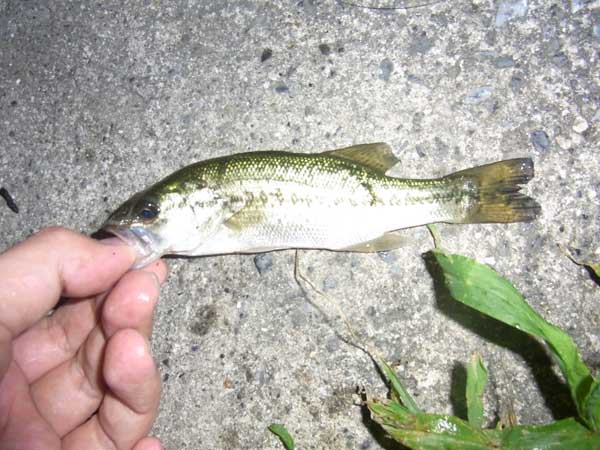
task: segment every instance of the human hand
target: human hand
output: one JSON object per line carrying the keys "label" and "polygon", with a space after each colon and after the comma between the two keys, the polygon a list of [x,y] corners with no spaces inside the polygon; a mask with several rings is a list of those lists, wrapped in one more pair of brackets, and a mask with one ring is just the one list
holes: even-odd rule
{"label": "human hand", "polygon": [[[160,378],[149,349],[153,313],[159,292],[159,285],[167,277],[167,267],[159,260],[140,270],[127,272],[135,258],[132,249],[111,239],[107,245],[66,229],[54,228],[42,231],[0,255],[0,450],[83,450],[158,450],[162,448],[158,439],[146,437],[156,416],[160,394]],[[46,315],[62,296],[70,299],[51,315]]]}

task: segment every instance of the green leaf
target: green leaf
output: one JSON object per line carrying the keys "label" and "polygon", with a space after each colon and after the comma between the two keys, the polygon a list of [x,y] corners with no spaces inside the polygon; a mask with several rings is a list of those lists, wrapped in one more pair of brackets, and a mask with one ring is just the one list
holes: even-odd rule
{"label": "green leaf", "polygon": [[483,420],[483,396],[488,378],[488,374],[482,359],[479,355],[474,354],[471,359],[467,367],[466,393],[467,411],[469,423],[475,427],[481,427]]}
{"label": "green leaf", "polygon": [[500,433],[496,430],[482,430],[454,416],[421,413],[415,415],[394,401],[373,401],[366,403],[372,414],[373,420],[380,424],[393,439],[413,449],[434,450],[444,449],[449,450],[481,450],[498,449]]}
{"label": "green leaf", "polygon": [[505,428],[501,433],[502,449],[520,450],[596,450],[600,448],[600,434],[591,431],[573,418],[569,418],[551,423],[551,424],[539,426],[520,426]]}
{"label": "green leaf", "polygon": [[268,427],[269,431],[270,431],[278,437],[284,446],[286,450],[294,450],[295,446],[294,441],[292,437],[284,426],[280,424],[273,423]]}
{"label": "green leaf", "polygon": [[594,381],[588,369],[583,362],[573,341],[568,334],[546,321],[530,307],[520,293],[510,283],[495,272],[492,268],[460,255],[449,255],[439,250],[433,250],[432,253],[443,271],[447,287],[453,297],[462,303],[511,326],[543,339],[548,345],[556,357],[561,370],[567,381],[571,394],[581,419],[589,426],[596,430],[597,422],[589,413],[584,404]]}
{"label": "green leaf", "polygon": [[600,429],[600,380],[595,379],[593,383],[587,396],[584,401],[584,406],[586,413],[593,425],[593,429],[598,430]]}
{"label": "green leaf", "polygon": [[382,359],[379,360],[379,365],[381,369],[391,386],[391,390],[394,397],[411,413],[419,413],[421,411],[412,397],[400,382],[394,370]]}
{"label": "green leaf", "polygon": [[366,402],[373,418],[393,439],[414,450],[496,450],[500,449],[511,450],[594,450],[600,448],[600,434],[591,431],[575,419],[571,418],[540,426],[518,426],[501,429],[489,429],[483,430],[454,416],[431,414],[413,414],[396,402],[383,400]]}

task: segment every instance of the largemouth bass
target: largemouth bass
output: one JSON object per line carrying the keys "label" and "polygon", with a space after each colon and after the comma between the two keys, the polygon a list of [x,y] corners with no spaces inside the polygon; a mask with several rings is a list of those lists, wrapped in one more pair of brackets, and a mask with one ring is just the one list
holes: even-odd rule
{"label": "largemouth bass", "polygon": [[376,143],[311,154],[276,151],[242,153],[199,162],[180,169],[147,189],[132,196],[109,217],[103,228],[135,248],[138,255],[135,267],[141,267],[166,254],[193,256],[235,253],[252,253],[291,248],[370,252],[396,249],[402,242],[395,230],[436,222],[458,223],[509,222],[532,221],[541,209],[534,200],[520,192],[521,186],[533,178],[533,162],[530,158],[511,159],[461,171],[436,179],[404,179],[385,175],[398,161],[387,144]]}

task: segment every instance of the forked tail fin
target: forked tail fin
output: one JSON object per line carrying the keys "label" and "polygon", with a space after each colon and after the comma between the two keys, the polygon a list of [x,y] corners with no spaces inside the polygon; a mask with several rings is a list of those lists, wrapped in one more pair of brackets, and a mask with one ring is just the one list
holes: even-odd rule
{"label": "forked tail fin", "polygon": [[461,222],[466,223],[479,223],[498,222],[502,223],[517,222],[526,222],[534,220],[540,214],[541,208],[536,201],[520,192],[522,186],[531,180],[534,175],[533,161],[529,158],[517,158],[503,161],[468,169],[451,174],[445,177],[446,179],[459,180],[465,181],[469,189],[470,203]]}

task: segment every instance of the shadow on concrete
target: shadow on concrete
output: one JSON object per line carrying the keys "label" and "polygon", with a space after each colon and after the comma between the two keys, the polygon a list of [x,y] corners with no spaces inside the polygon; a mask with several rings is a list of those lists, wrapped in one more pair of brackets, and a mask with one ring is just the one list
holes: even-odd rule
{"label": "shadow on concrete", "polygon": [[[371,414],[365,403],[361,407],[362,422],[372,437],[381,448],[385,450],[408,450],[410,449],[393,440],[384,430],[380,425],[371,418]],[[376,369],[385,382],[385,377],[376,364],[375,363]]]}
{"label": "shadow on concrete", "polygon": [[468,419],[467,415],[466,392],[466,383],[467,373],[465,364],[457,361],[454,364],[452,369],[451,378],[450,399],[454,415],[464,420]]}
{"label": "shadow on concrete", "polygon": [[[452,298],[444,283],[444,276],[432,253],[428,252],[424,256],[427,268],[433,278],[438,308],[447,316],[488,341],[497,345],[508,349],[522,357],[529,367],[547,406],[556,420],[569,417],[577,417],[577,412],[566,384],[556,375],[552,369],[554,362],[543,345],[528,334],[494,319],[460,303]],[[464,366],[462,370],[454,368],[451,392],[451,399],[455,413],[461,417],[466,418],[466,405],[454,401],[460,398],[465,399],[460,389],[465,390],[466,374]]]}
{"label": "shadow on concrete", "polygon": [[587,271],[591,279],[599,286],[600,286],[600,278],[592,268],[588,266],[584,266]]}

